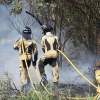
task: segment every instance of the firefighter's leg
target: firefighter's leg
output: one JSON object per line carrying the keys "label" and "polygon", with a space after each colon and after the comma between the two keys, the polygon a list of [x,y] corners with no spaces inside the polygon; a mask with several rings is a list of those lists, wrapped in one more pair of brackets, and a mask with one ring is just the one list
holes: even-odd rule
{"label": "firefighter's leg", "polygon": [[48,59],[55,57],[57,57],[57,55],[56,51],[52,50],[54,51],[49,51],[45,53],[39,61],[38,65],[39,69],[41,75],[45,75],[45,72],[44,67],[51,61]]}
{"label": "firefighter's leg", "polygon": [[41,77],[41,82],[45,85],[47,85],[48,84],[47,77],[45,73],[45,72],[44,68],[46,64],[45,65],[45,61],[44,63],[40,58],[38,65]]}
{"label": "firefighter's leg", "polygon": [[44,75],[45,73],[44,66],[45,68],[44,62],[40,59],[38,63],[38,67],[41,75]]}
{"label": "firefighter's leg", "polygon": [[27,76],[27,71],[25,67],[24,68],[22,60],[19,60],[19,67],[21,80],[23,86],[25,86],[27,83],[27,77],[26,74]]}
{"label": "firefighter's leg", "polygon": [[[25,87],[27,87],[28,79],[28,73],[27,72],[25,60],[19,60],[19,67],[21,80],[23,87],[27,88]],[[29,67],[31,63],[31,60],[29,60],[26,61],[28,66]]]}
{"label": "firefighter's leg", "polygon": [[[45,77],[46,80],[46,74],[45,73],[44,66],[45,66],[51,62],[50,59],[50,58],[54,58],[57,57],[57,51],[53,50],[46,52],[40,60],[38,65],[40,73],[42,77]],[[44,78],[42,78],[42,79],[43,79]]]}
{"label": "firefighter's leg", "polygon": [[58,70],[58,63],[57,59],[52,59],[54,60],[50,60],[52,61],[50,65],[51,65],[53,78],[54,86],[58,86],[59,75]]}
{"label": "firefighter's leg", "polygon": [[[27,69],[26,69],[26,73],[27,83],[27,88],[31,87],[31,85],[28,73]],[[31,64],[31,60],[26,60],[27,64],[28,69],[29,68]],[[26,65],[25,61],[23,61],[23,66],[26,68]]]}
{"label": "firefighter's leg", "polygon": [[95,73],[95,77],[98,84],[97,92],[99,92],[100,94],[100,70],[96,70]]}

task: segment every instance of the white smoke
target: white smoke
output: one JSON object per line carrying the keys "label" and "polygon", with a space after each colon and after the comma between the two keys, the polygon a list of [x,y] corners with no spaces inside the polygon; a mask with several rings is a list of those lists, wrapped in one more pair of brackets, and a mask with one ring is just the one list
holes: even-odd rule
{"label": "white smoke", "polygon": [[[11,22],[7,19],[10,18],[11,18],[11,21],[15,21],[15,22],[17,21],[16,17],[12,16],[10,16],[8,11],[6,7],[4,6],[6,5],[0,5],[0,24],[1,22],[0,29],[0,71],[2,74],[5,70],[6,71],[10,73],[14,76],[14,80],[13,80],[16,85],[19,86],[21,85],[20,79],[20,75],[18,65],[18,52],[13,49],[13,47],[14,43],[22,36],[17,32],[19,31],[14,30],[14,29]],[[33,69],[31,65],[30,70],[31,74],[32,72],[32,78],[36,80],[37,81],[39,81],[35,79],[37,79],[36,76],[34,69],[34,67]],[[32,28],[33,36],[35,36],[35,39],[38,40],[40,40],[34,35],[39,33],[41,32],[39,32],[37,33],[35,29],[34,31],[35,28]],[[23,28],[22,27],[21,24],[19,27]],[[18,23],[17,23],[18,25],[20,24]],[[39,48],[39,43],[38,46]],[[40,53],[39,55],[41,55]]]}
{"label": "white smoke", "polygon": [[[13,51],[13,46],[16,40],[20,37],[22,36],[17,32],[17,31],[13,29],[13,27],[10,22],[9,23],[8,17],[12,19],[13,21],[17,22],[18,18],[17,20],[16,17],[12,16],[10,16],[8,11],[7,9],[4,5],[0,5],[0,25],[1,23],[0,28],[0,68],[1,72],[3,71],[7,71],[11,73],[12,75],[13,73],[14,79],[15,80],[13,80],[16,85],[19,86],[21,85],[20,78],[19,70],[18,65],[18,52],[14,50]],[[60,68],[59,71],[59,81],[60,83],[69,84],[78,84],[78,82],[81,83],[88,83],[72,68],[71,67],[73,66],[67,67],[67,65],[65,65],[66,69],[66,70]],[[30,23],[33,21],[30,21],[29,24],[32,30],[33,34],[33,37],[37,42],[38,40],[37,44],[39,52],[39,55],[37,63],[37,65],[40,58],[41,58],[43,54],[40,44],[39,45],[41,38],[42,34],[41,34],[42,32],[39,25],[36,23]],[[90,74],[88,74],[88,68],[92,66],[91,65],[90,63],[83,64],[85,63],[82,64],[82,62],[78,64],[78,67],[81,72],[88,77],[90,81],[93,81]],[[37,83],[39,82],[37,75],[36,77],[36,73],[33,67],[31,65],[30,70],[32,78],[36,84]],[[52,74],[50,66],[46,66],[45,68],[47,76],[48,79],[51,84],[52,82]],[[18,24],[21,29],[22,30],[24,26],[24,25],[18,23]],[[20,19],[19,19],[20,21],[22,20]]]}
{"label": "white smoke", "polygon": [[[1,25],[0,30],[0,64],[1,62],[0,67],[0,72],[2,73],[6,71],[10,73],[14,76],[14,79],[13,80],[16,86],[20,86],[21,85],[19,69],[18,58],[18,52],[13,49],[13,47],[14,43],[22,36],[18,33],[19,32],[15,30],[12,24],[16,25],[16,23],[19,29],[20,27],[20,32],[22,31],[26,24],[24,26],[23,21],[23,19],[26,20],[28,20],[26,19],[30,17],[28,15],[27,17],[27,13],[24,19],[23,17],[21,20],[21,16],[17,17],[10,15],[9,16],[9,11],[10,10],[6,9],[11,7],[5,7],[5,5],[0,5],[0,21]],[[39,55],[38,58],[37,64],[38,66],[38,62],[40,58],[43,54],[42,49],[40,45],[40,42],[42,34],[41,35],[42,31],[41,28],[38,23],[33,23],[33,17],[32,20],[31,18],[27,24],[27,26],[28,24],[30,28],[31,26],[32,32],[32,39],[33,37],[36,41],[38,48]],[[31,65],[29,69],[31,76],[33,80],[33,82],[38,83],[39,83],[39,80],[37,76],[33,66]],[[48,70],[47,73],[50,73]],[[10,18],[10,22],[9,20]],[[49,77],[49,74],[48,75]]]}

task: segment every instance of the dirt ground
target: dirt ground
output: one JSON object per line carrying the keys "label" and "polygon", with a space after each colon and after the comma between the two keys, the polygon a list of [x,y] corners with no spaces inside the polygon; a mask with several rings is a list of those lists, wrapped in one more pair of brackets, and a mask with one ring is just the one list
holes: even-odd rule
{"label": "dirt ground", "polygon": [[61,88],[63,92],[64,89],[67,89],[67,91],[70,90],[71,95],[74,96],[77,94],[81,95],[83,97],[87,94],[85,93],[89,93],[91,95],[95,95],[96,94],[96,90],[93,86],[87,85],[79,85],[67,84],[69,85],[62,86],[60,84],[59,88],[59,90],[61,86],[63,88]]}
{"label": "dirt ground", "polygon": [[[77,97],[78,98],[82,98],[80,99],[76,99],[79,100],[87,100],[85,98],[88,96],[96,96],[96,92],[97,93],[95,88],[93,86],[85,85],[79,85],[67,84],[69,85],[60,84],[58,89],[55,91],[62,92],[62,95],[63,99],[60,100],[77,100],[75,99],[71,99]],[[56,100],[55,98],[54,100]],[[57,95],[57,94],[56,93],[56,95]],[[65,97],[66,98],[64,98],[64,97]]]}

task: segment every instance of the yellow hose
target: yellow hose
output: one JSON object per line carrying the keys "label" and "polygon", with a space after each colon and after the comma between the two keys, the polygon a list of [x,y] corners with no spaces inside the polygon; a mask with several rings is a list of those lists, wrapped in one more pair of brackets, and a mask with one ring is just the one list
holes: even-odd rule
{"label": "yellow hose", "polygon": [[35,88],[33,84],[32,79],[30,75],[30,73],[28,69],[28,65],[26,59],[26,53],[24,51],[24,46],[23,37],[22,40],[22,49],[25,60],[27,70],[30,81],[33,88],[35,91]]}
{"label": "yellow hose", "polygon": [[40,76],[37,69],[35,68],[36,73],[40,82],[47,93],[51,94],[53,93],[50,93],[44,85],[42,81],[41,80]]}
{"label": "yellow hose", "polygon": [[100,94],[99,91],[96,96],[95,96],[93,100],[96,100],[97,98]]}
{"label": "yellow hose", "polygon": [[[94,87],[97,89],[97,86],[96,86],[85,77],[76,67],[69,59],[62,51],[58,50],[56,51],[58,51],[63,55],[72,66],[82,77]],[[93,100],[97,100],[96,99],[100,93],[98,93]]]}
{"label": "yellow hose", "polygon": [[[97,89],[97,86],[96,86],[85,77],[76,67],[69,59],[64,53],[59,50],[56,51],[58,51],[63,55],[72,66],[82,77],[94,87]],[[26,66],[28,73],[28,75],[32,86],[35,91],[36,95],[37,93],[37,92],[34,86],[31,78],[30,73],[28,69],[28,67],[26,59],[26,55],[24,51],[24,43],[22,38],[22,47],[23,53],[25,56],[24,55],[25,59]],[[37,70],[36,68],[35,70],[37,75],[39,79],[39,80],[47,93],[51,94],[44,85],[41,81],[41,79]],[[97,100],[96,99],[100,93],[98,93],[93,100]]]}
{"label": "yellow hose", "polygon": [[[26,53],[24,51],[24,46],[23,37],[22,40],[22,48],[25,60],[26,66],[28,73],[29,78],[32,86],[35,91],[36,91],[35,86],[33,84],[32,79],[30,75],[30,72],[29,72],[27,63],[26,58]],[[44,85],[43,82],[42,82],[37,69],[35,68],[37,67],[34,67],[39,80],[41,83],[43,87],[47,93],[51,94]]]}
{"label": "yellow hose", "polygon": [[33,84],[32,79],[29,71],[28,66],[26,59],[26,55],[24,51],[24,42],[22,37],[22,48],[25,60],[26,66],[26,67],[28,74],[32,87],[33,88],[35,93],[40,100],[42,99],[40,98],[39,97],[37,93],[39,92],[37,91],[36,90],[34,84],[33,86],[34,82]]}
{"label": "yellow hose", "polygon": [[[66,55],[59,50],[56,51],[58,51],[65,57],[74,68],[82,77],[86,80],[93,86],[97,89],[97,86],[96,86],[87,79],[75,66],[66,56]],[[37,69],[35,69],[37,75],[39,80],[47,93],[51,94],[44,85],[41,81],[39,74]],[[97,98],[98,95],[97,94],[95,98]],[[99,93],[98,92],[98,94],[99,94]],[[94,100],[95,100],[95,99],[94,98]]]}
{"label": "yellow hose", "polygon": [[94,87],[97,89],[97,86],[96,86],[85,77],[76,67],[69,59],[64,53],[59,50],[56,51],[58,51],[63,55],[72,66],[82,77]]}

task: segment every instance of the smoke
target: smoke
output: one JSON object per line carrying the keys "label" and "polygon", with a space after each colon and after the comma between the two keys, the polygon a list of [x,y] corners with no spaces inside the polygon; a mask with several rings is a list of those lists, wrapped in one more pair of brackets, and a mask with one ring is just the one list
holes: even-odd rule
{"label": "smoke", "polygon": [[84,48],[83,46],[79,47],[74,47],[73,43],[72,45],[70,41],[69,40],[67,45],[66,43],[66,47],[65,51],[66,49],[65,53],[68,58],[69,58],[70,62],[68,61],[63,57],[62,60],[63,61],[66,63],[63,63],[63,69],[60,69],[60,83],[75,84],[88,84],[88,83],[74,68],[70,63],[71,62],[84,76],[89,80],[94,83],[94,71],[93,66],[94,62],[93,61],[95,57],[94,55],[91,55],[90,58],[86,52],[84,52]]}
{"label": "smoke", "polygon": [[[19,67],[18,62],[18,52],[13,49],[13,47],[14,43],[22,36],[17,32],[19,31],[14,30],[14,29],[11,22],[7,19],[10,18],[11,18],[11,21],[16,22],[17,22],[18,19],[16,17],[12,16],[10,16],[8,11],[6,7],[4,5],[0,5],[0,24],[1,22],[0,29],[0,73],[4,73],[6,71],[10,73],[14,76],[14,79],[13,80],[16,85],[19,86],[21,85],[20,78],[19,68],[18,65]],[[36,76],[35,72],[33,67],[31,65],[30,72],[33,73],[32,78],[35,79],[33,78],[37,79]],[[22,26],[20,26],[22,25],[18,26],[21,27],[21,30],[24,25]],[[19,25],[19,21],[17,24],[18,25]],[[36,30],[32,31],[35,32],[35,31]],[[14,24],[16,25],[16,23]],[[36,37],[35,39],[37,39]],[[34,34],[33,35],[34,37]]]}
{"label": "smoke", "polygon": [[[20,74],[19,72],[18,51],[14,50],[13,47],[14,43],[21,37],[21,34],[20,34],[25,26],[29,26],[32,30],[32,38],[35,39],[36,43],[37,43],[38,49],[39,54],[37,64],[38,66],[38,62],[40,58],[43,54],[40,44],[40,42],[42,34],[41,35],[42,31],[41,28],[37,22],[36,24],[34,20],[33,22],[33,18],[31,18],[26,14],[23,18],[21,14],[19,17],[17,15],[16,17],[12,15],[9,15],[9,11],[10,7],[9,6],[7,7],[4,5],[0,5],[0,21],[1,25],[0,30],[0,73],[8,72],[12,74],[14,77],[13,76],[13,81],[17,87],[21,86]],[[36,74],[34,67],[31,65],[29,69],[30,73],[32,78],[35,83],[39,83],[39,80]],[[19,30],[16,30],[17,29]]]}
{"label": "smoke", "polygon": [[[20,78],[20,76],[18,64],[18,52],[14,50],[13,51],[13,46],[16,40],[22,36],[17,32],[19,31],[14,30],[14,29],[11,23],[8,19],[9,16],[16,25],[16,22],[19,28],[20,26],[20,31],[22,31],[23,27],[27,24],[23,24],[20,22],[23,22],[20,16],[18,20],[17,17],[11,16],[10,16],[8,11],[6,7],[4,5],[0,5],[0,37],[0,68],[1,72],[6,71],[7,71],[13,75],[14,77],[14,79],[13,80],[16,85],[19,86],[21,85]],[[63,65],[64,68],[66,68],[66,70],[61,68],[59,68],[59,81],[60,83],[69,84],[74,84],[87,83],[72,67],[72,66],[67,67],[68,62],[66,60],[67,64]],[[38,49],[39,51],[39,55],[37,63],[38,63],[39,59],[41,58],[43,54],[40,44],[39,45],[41,38],[42,34],[41,34],[42,32],[39,25],[36,23],[34,23],[33,19],[30,19],[30,20],[27,25],[31,25],[28,27],[31,27],[33,33],[33,37],[37,42]],[[87,63],[79,61],[77,65],[76,63],[76,66],[85,76],[89,78],[89,80],[93,82],[92,76],[90,71],[89,73],[89,69],[92,66],[90,62]],[[35,83],[39,83],[39,81],[35,71],[33,67],[32,65],[29,69],[33,80],[34,80]],[[47,76],[48,79],[51,84],[52,82],[52,72],[50,66],[46,66],[45,68]],[[26,19],[27,19],[27,14],[26,17],[25,15]]]}

